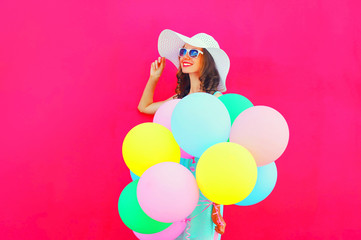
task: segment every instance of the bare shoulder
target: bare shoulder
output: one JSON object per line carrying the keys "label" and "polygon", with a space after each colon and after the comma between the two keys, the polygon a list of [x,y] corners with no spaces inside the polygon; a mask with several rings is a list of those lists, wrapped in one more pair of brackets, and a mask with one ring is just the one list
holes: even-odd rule
{"label": "bare shoulder", "polygon": [[175,99],[177,99],[177,95],[176,94],[172,96],[165,101],[167,101]]}
{"label": "bare shoulder", "polygon": [[217,92],[213,95],[218,98],[219,97],[223,95],[222,93],[218,92]]}

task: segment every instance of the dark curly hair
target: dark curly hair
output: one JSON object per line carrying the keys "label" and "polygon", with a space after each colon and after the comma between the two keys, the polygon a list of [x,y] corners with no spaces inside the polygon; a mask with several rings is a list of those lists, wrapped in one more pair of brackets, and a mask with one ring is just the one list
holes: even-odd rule
{"label": "dark curly hair", "polygon": [[[212,94],[216,91],[220,81],[220,76],[215,64],[214,60],[210,53],[206,49],[202,49],[203,53],[203,59],[200,71],[201,90],[208,93]],[[175,90],[176,96],[174,97],[180,99],[188,95],[190,88],[190,79],[188,73],[183,73],[180,66],[177,73],[177,86]]]}

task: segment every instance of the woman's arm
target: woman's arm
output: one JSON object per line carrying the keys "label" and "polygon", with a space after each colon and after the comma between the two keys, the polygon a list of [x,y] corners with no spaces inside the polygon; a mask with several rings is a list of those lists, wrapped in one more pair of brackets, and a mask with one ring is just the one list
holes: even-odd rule
{"label": "woman's arm", "polygon": [[150,114],[154,114],[163,103],[167,101],[172,99],[173,97],[170,98],[164,101],[154,102],[153,101],[154,92],[159,79],[164,69],[165,65],[165,58],[163,57],[159,57],[158,59],[151,64],[150,72],[150,76],[144,90],[138,106],[138,110],[143,113]]}
{"label": "woman's arm", "polygon": [[218,92],[213,95],[218,98],[219,97],[223,95],[222,93]]}
{"label": "woman's arm", "polygon": [[215,231],[219,233],[219,234],[223,234],[225,231],[226,224],[221,214],[220,207],[220,205],[219,204],[215,204],[213,205],[212,216],[212,221],[216,224]]}

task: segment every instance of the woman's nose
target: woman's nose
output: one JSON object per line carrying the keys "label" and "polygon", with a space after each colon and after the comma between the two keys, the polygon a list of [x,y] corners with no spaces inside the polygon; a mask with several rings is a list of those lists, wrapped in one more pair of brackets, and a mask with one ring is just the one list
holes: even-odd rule
{"label": "woman's nose", "polygon": [[185,56],[184,54],[184,58],[186,59],[190,59],[189,54],[189,52],[187,52]]}

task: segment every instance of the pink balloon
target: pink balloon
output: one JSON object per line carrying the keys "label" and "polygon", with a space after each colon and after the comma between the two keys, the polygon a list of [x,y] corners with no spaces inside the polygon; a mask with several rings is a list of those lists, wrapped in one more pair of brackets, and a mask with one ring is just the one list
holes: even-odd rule
{"label": "pink balloon", "polygon": [[186,226],[187,225],[185,221],[177,221],[179,222],[174,222],[174,223],[164,230],[160,232],[152,234],[143,234],[132,231],[140,240],[171,240],[175,239],[185,230]]}
{"label": "pink balloon", "polygon": [[156,112],[153,119],[153,122],[156,123],[160,124],[171,130],[171,119],[172,113],[176,105],[180,100],[181,99],[172,99],[174,100],[170,100],[162,104]]}
{"label": "pink balloon", "polygon": [[264,166],[278,159],[286,149],[289,139],[289,129],[286,121],[280,113],[274,109],[266,106],[254,106],[243,111],[235,120],[232,126],[230,134],[230,142],[238,143],[248,149],[252,154],[258,166]]}
{"label": "pink balloon", "polygon": [[[153,122],[156,123],[163,125],[171,131],[171,117],[174,109],[176,105],[180,100],[181,99],[172,99],[162,104],[156,112],[153,119]],[[182,149],[181,150],[181,157],[184,158],[191,159],[193,156],[187,153]]]}
{"label": "pink balloon", "polygon": [[197,205],[199,197],[199,191],[196,180],[190,171],[180,164],[172,162],[162,162],[151,167],[145,171],[139,180],[137,190],[137,195],[139,204],[144,212],[150,217],[161,222],[174,222],[184,220],[189,215],[190,215]]}

